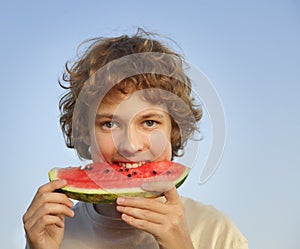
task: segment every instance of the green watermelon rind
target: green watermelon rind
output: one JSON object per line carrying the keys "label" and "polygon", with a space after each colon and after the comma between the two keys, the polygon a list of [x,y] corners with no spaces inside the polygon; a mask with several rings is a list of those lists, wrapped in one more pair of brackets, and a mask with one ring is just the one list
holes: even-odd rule
{"label": "green watermelon rind", "polygon": [[[146,191],[141,188],[128,188],[112,189],[108,191],[101,189],[82,189],[67,186],[57,190],[57,192],[66,194],[69,198],[80,201],[92,203],[114,203],[118,197],[123,196],[133,197],[154,198],[158,197],[163,196],[163,193]],[[184,171],[173,183],[177,189],[183,184],[187,177],[191,169],[186,166]],[[57,169],[53,168],[48,174],[50,182],[57,179]]]}

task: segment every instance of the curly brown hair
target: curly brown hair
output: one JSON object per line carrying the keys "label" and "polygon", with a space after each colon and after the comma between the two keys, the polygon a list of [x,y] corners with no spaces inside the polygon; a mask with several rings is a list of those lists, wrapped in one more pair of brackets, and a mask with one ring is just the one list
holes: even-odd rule
{"label": "curly brown hair", "polygon": [[[98,72],[106,66],[105,75],[105,79],[109,78],[112,82],[108,91],[104,92],[105,96],[120,94],[127,95],[132,93],[137,90],[148,89],[145,99],[153,103],[161,103],[165,104],[172,115],[170,115],[172,123],[171,142],[172,146],[172,157],[183,155],[183,149],[187,141],[197,129],[197,122],[202,118],[202,110],[200,106],[196,104],[194,99],[191,95],[191,82],[184,70],[184,61],[181,55],[171,50],[156,39],[153,38],[156,34],[146,32],[139,28],[138,31],[132,36],[125,35],[111,38],[97,38],[89,40],[83,44],[89,44],[82,55],[70,66],[68,62],[65,65],[65,71],[61,79],[68,84],[64,84],[59,80],[60,86],[68,91],[62,97],[59,102],[60,116],[60,123],[64,136],[67,147],[71,148],[75,148],[80,158],[91,159],[90,153],[88,149],[90,145],[83,139],[89,135],[90,121],[93,121],[89,115],[89,110],[93,104],[99,106],[99,93],[105,83],[103,75],[99,76]],[[148,59],[146,63],[141,58],[134,60],[125,60],[122,65],[122,70],[113,70],[111,63],[116,61],[120,64],[119,59],[131,55],[141,55]],[[80,99],[80,95],[88,84],[88,89],[85,93],[87,97]],[[159,94],[150,91],[155,89],[159,89],[164,90]],[[121,71],[127,72],[120,77]],[[105,97],[103,101],[109,101],[109,98]],[[172,94],[162,94],[166,91]],[[74,119],[77,123],[75,128]],[[143,67],[142,73],[136,73],[141,71]],[[76,109],[76,105],[81,107]]]}

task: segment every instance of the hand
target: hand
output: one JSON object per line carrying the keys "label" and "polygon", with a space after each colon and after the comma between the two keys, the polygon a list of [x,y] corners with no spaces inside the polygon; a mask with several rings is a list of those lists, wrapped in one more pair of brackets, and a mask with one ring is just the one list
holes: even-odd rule
{"label": "hand", "polygon": [[63,238],[64,230],[64,217],[66,216],[70,217],[74,216],[74,212],[70,209],[73,205],[73,203],[65,194],[53,192],[63,187],[67,184],[65,180],[57,180],[47,183],[39,188],[30,205],[23,217],[24,228],[26,233],[28,245],[29,245],[30,249],[59,249]]}
{"label": "hand", "polygon": [[[164,194],[167,202],[163,203],[155,199],[149,199],[133,197],[121,197],[117,199],[117,210],[122,213],[122,219],[130,225],[150,233],[155,237],[159,244],[161,249],[192,249],[193,247],[186,222],[184,207],[181,201],[175,186],[172,186],[171,189],[165,190]],[[151,186],[149,185],[147,190],[152,191],[157,191],[157,186]]]}

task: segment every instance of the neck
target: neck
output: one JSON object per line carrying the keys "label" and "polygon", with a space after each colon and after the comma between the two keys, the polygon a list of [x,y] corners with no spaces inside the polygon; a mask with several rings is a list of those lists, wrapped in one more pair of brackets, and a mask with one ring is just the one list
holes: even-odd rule
{"label": "neck", "polygon": [[116,203],[111,203],[113,204],[94,204],[94,207],[97,212],[102,215],[107,217],[116,218],[120,219],[121,218],[121,214],[116,210]]}

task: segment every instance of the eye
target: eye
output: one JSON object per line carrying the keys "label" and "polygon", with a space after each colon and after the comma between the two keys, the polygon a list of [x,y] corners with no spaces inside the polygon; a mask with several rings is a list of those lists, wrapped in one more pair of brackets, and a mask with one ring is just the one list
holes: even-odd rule
{"label": "eye", "polygon": [[145,122],[144,120],[144,125],[147,127],[151,128],[156,126],[158,123],[156,121],[152,120],[146,120]]}
{"label": "eye", "polygon": [[102,128],[105,129],[113,129],[118,127],[116,123],[112,121],[105,121],[107,122],[103,122],[101,125]]}

